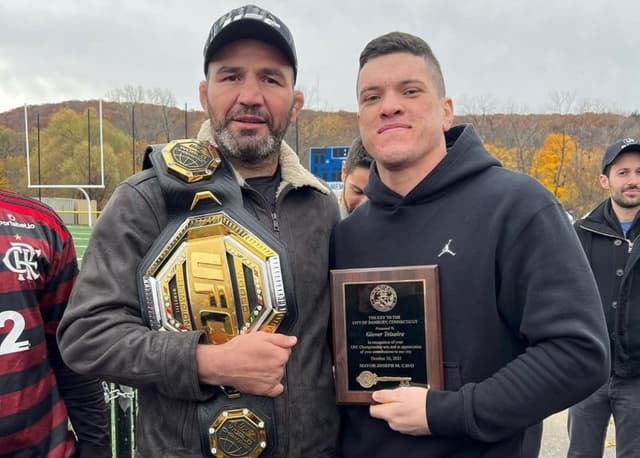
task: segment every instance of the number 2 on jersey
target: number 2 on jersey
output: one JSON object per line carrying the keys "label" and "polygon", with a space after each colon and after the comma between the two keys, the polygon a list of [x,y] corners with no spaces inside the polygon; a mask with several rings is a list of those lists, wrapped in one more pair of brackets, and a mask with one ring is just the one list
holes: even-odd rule
{"label": "number 2 on jersey", "polygon": [[0,355],[4,355],[28,350],[31,346],[28,340],[18,341],[25,327],[25,319],[21,314],[15,311],[4,311],[0,313],[0,329],[2,329],[9,321],[13,323],[13,327],[5,337],[0,342]]}

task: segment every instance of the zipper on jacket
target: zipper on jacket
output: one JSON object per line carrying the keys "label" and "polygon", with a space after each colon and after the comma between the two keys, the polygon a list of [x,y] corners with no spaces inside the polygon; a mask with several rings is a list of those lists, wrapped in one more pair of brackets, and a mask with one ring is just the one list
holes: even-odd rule
{"label": "zipper on jacket", "polygon": [[[280,238],[280,231],[277,213],[276,208],[277,203],[270,205],[264,197],[258,192],[254,189],[249,186],[245,187],[254,195],[257,205],[261,210],[270,215],[271,220],[272,228],[277,237]],[[256,212],[256,216],[258,216],[257,211]]]}
{"label": "zipper on jacket", "polygon": [[593,233],[612,238],[623,240],[628,244],[628,253],[631,253],[635,243],[640,237],[640,235],[633,240],[633,241],[625,237],[623,238],[616,234],[613,234],[600,231],[594,229],[581,224],[580,228]]}
{"label": "zipper on jacket", "polygon": [[275,201],[271,209],[271,215],[273,227],[275,233],[280,239],[280,228],[278,218],[278,208],[282,205],[278,205],[283,202],[284,198],[289,192],[292,186],[288,184],[282,189],[276,193]]}
{"label": "zipper on jacket", "polygon": [[630,254],[632,250],[636,241],[640,238],[640,235],[638,235],[633,241],[629,240],[627,240],[628,242],[628,251]]}
{"label": "zipper on jacket", "polygon": [[599,231],[581,224],[580,228],[592,233],[593,233],[607,237],[626,241],[629,245],[630,246],[629,250],[630,252],[633,245],[633,242],[630,240],[615,234]]}
{"label": "zipper on jacket", "polygon": [[277,215],[275,209],[272,209],[271,214],[272,222],[274,231],[278,236],[279,234],[279,227]]}

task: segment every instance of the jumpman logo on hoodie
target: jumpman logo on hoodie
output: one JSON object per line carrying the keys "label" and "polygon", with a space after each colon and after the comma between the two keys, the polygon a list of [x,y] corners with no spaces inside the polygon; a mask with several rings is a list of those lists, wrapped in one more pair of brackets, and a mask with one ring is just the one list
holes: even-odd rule
{"label": "jumpman logo on hoodie", "polygon": [[438,256],[439,257],[443,256],[445,254],[449,254],[453,256],[454,256],[457,254],[450,249],[450,245],[452,241],[452,239],[449,239],[447,243],[445,244],[440,253]]}

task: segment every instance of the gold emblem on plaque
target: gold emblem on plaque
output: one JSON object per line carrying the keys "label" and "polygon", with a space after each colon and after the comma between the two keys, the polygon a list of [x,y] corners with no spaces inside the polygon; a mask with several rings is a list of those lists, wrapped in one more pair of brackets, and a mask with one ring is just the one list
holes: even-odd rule
{"label": "gold emblem on plaque", "polygon": [[397,294],[394,288],[386,284],[380,284],[373,288],[370,294],[370,303],[374,309],[380,312],[387,312],[393,309],[397,303]]}
{"label": "gold emblem on plaque", "polygon": [[247,229],[223,212],[186,218],[147,269],[144,275],[145,295],[152,303],[149,308],[156,322],[164,329],[174,331],[205,330],[209,343],[218,344],[226,342],[239,334],[256,330],[274,332],[286,314],[286,301],[279,257],[276,252]]}
{"label": "gold emblem on plaque", "polygon": [[265,426],[263,421],[249,409],[241,409],[225,410],[214,420],[209,429],[210,450],[213,456],[217,458],[238,457],[244,457],[255,458],[261,455],[267,445],[266,438]]}
{"label": "gold emblem on plaque", "polygon": [[220,164],[221,160],[214,147],[210,143],[189,139],[178,140],[168,143],[162,150],[161,155],[169,171],[184,181],[190,183],[198,181],[212,175]]}

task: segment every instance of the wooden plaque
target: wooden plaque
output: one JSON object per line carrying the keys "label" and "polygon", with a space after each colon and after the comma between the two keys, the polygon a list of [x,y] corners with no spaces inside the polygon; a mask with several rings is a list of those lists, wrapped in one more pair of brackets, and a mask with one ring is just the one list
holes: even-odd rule
{"label": "wooden plaque", "polygon": [[429,385],[431,389],[441,390],[444,386],[443,373],[438,278],[438,265],[331,270],[333,347],[334,355],[337,404],[370,404],[372,392],[382,389],[395,388],[402,385]]}

